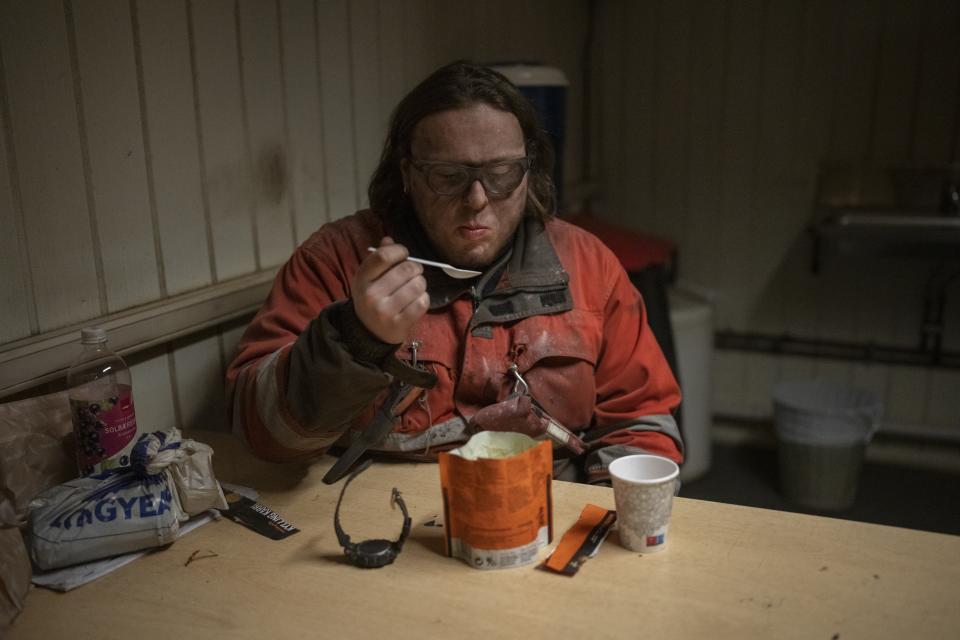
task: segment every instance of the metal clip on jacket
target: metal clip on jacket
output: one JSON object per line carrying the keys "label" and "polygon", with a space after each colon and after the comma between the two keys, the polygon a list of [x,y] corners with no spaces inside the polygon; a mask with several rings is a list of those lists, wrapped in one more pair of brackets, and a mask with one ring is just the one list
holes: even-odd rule
{"label": "metal clip on jacket", "polygon": [[395,418],[403,411],[427,388],[432,388],[436,382],[436,374],[418,367],[416,351],[420,342],[411,343],[412,362],[408,365],[393,357],[388,358],[388,363],[383,367],[384,371],[395,376],[388,396],[370,423],[358,439],[354,440],[325,475],[322,480],[327,484],[333,484],[341,479],[366,450],[382,441],[393,430]]}

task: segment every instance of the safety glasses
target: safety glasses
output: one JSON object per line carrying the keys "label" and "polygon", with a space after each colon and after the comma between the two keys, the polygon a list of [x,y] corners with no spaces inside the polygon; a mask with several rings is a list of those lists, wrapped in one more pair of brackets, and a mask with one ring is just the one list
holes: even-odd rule
{"label": "safety glasses", "polygon": [[530,167],[530,156],[516,159],[490,163],[475,167],[447,162],[435,162],[411,160],[411,165],[423,175],[428,186],[436,194],[448,196],[458,196],[464,193],[474,181],[480,181],[489,196],[507,196],[519,186]]}

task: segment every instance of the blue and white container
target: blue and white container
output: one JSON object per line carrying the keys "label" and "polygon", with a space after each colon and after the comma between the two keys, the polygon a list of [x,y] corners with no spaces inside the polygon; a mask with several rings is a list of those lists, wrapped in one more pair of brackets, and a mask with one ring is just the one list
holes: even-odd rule
{"label": "blue and white container", "polygon": [[563,183],[563,167],[566,112],[566,103],[569,83],[564,73],[558,68],[528,63],[506,63],[491,65],[493,69],[503,74],[529,99],[539,113],[543,126],[553,143],[556,157],[553,179],[557,190],[558,202],[561,202],[561,194]]}

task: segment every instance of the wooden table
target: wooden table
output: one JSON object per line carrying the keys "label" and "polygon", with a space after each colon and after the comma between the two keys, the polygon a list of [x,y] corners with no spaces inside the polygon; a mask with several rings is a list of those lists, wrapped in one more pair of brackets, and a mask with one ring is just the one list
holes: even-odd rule
{"label": "wooden table", "polygon": [[[252,460],[227,438],[204,433],[198,439],[214,445],[218,477],[258,488],[261,500],[303,531],[281,541],[270,541],[228,520],[212,523],[110,575],[64,595],[33,588],[24,611],[10,630],[10,638],[257,638],[551,638],[837,638],[960,638],[960,537],[679,498],[675,502],[668,549],[645,557],[620,547],[614,531],[598,554],[572,578],[528,567],[483,572],[443,555],[442,528],[423,526],[441,514],[438,471],[435,465],[377,463],[352,483],[341,514],[344,526],[355,539],[397,536],[401,515],[388,504],[392,486],[401,489],[413,519],[413,530],[397,563],[378,570],[360,570],[343,562],[331,521],[340,485],[328,486],[319,481],[332,460],[325,459],[310,468],[270,465]],[[613,509],[611,489],[555,482],[555,542],[589,502]],[[195,550],[217,556],[186,563]]]}

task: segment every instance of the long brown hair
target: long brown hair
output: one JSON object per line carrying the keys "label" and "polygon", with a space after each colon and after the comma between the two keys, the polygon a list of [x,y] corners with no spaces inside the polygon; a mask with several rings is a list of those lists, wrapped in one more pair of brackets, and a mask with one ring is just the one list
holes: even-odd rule
{"label": "long brown hair", "polygon": [[543,220],[555,215],[556,193],[552,178],[555,159],[553,147],[547,134],[540,125],[535,109],[523,94],[503,75],[487,67],[468,61],[456,61],[438,69],[419,84],[402,99],[392,114],[388,133],[378,166],[371,179],[368,189],[369,202],[372,210],[383,215],[391,215],[401,212],[412,212],[412,202],[404,192],[400,161],[409,156],[412,136],[416,125],[427,116],[438,112],[483,104],[513,114],[518,120],[525,140],[526,154],[531,157],[525,214]]}

